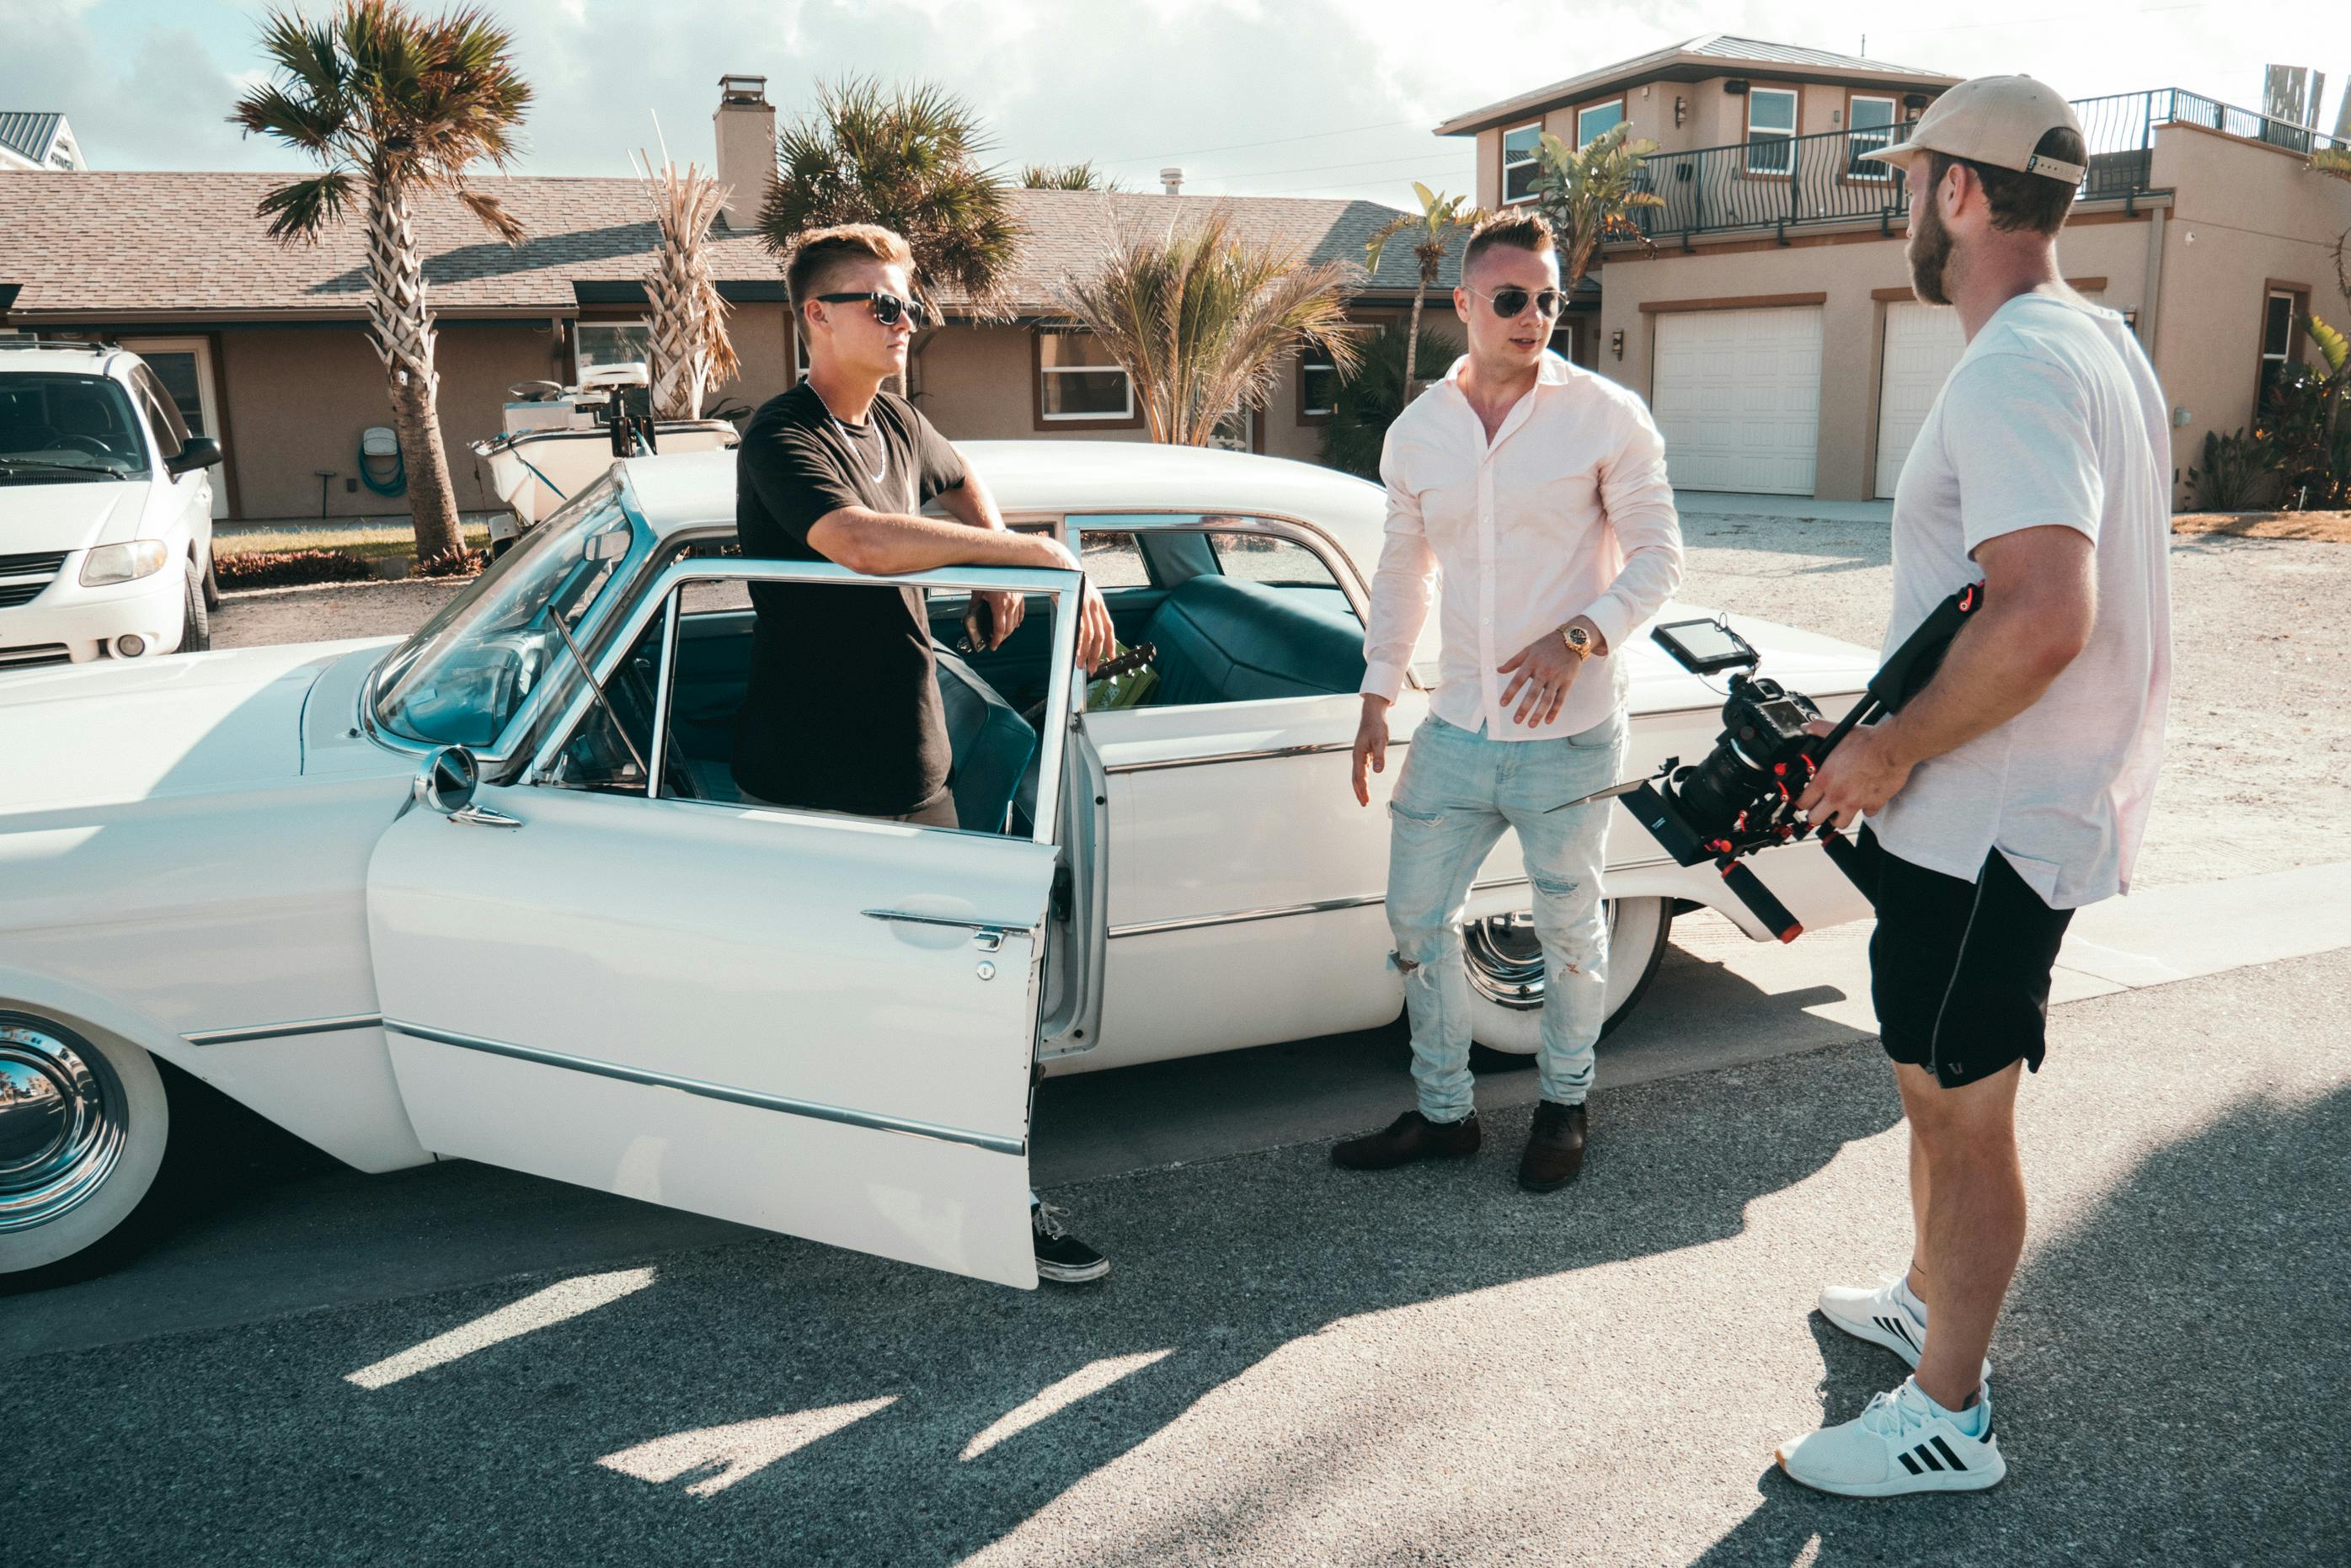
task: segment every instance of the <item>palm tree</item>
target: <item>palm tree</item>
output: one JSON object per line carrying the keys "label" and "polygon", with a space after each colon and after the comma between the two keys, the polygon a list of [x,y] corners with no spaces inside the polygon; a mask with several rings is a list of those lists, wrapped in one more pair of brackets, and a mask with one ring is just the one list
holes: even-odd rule
{"label": "palm tree", "polygon": [[1634,209],[1663,206],[1662,198],[1646,190],[1645,157],[1657,150],[1652,140],[1627,141],[1629,126],[1622,121],[1575,150],[1548,131],[1541,136],[1538,153],[1541,168],[1533,184],[1539,209],[1552,227],[1561,250],[1562,288],[1571,293],[1582,282],[1602,244],[1626,239],[1651,244],[1632,216]]}
{"label": "palm tree", "polygon": [[1119,191],[1124,188],[1117,179],[1095,168],[1091,160],[1058,165],[1029,164],[1023,167],[1019,183],[1022,188],[1072,191]]}
{"label": "palm tree", "polygon": [[683,173],[669,161],[655,174],[647,157],[647,182],[654,199],[661,241],[646,285],[652,317],[654,412],[662,419],[699,420],[710,387],[736,376],[740,365],[725,324],[728,308],[712,274],[708,243],[711,224],[728,193],[711,174],[690,163]]}
{"label": "palm tree", "polygon": [[1245,242],[1236,234],[1230,210],[1219,204],[1156,235],[1132,233],[1115,239],[1096,273],[1064,278],[1061,301],[1074,320],[1095,336],[1128,373],[1155,442],[1202,446],[1209,444],[1218,424],[1238,408],[1263,409],[1277,380],[1280,358],[1296,348],[1315,347],[1344,376],[1356,367],[1359,329],[1345,317],[1346,271],[1336,262],[1309,265],[1298,251]]}
{"label": "palm tree", "polygon": [[914,260],[914,289],[931,320],[938,319],[935,289],[949,286],[983,308],[993,308],[1019,252],[1019,234],[1006,188],[977,159],[987,148],[977,116],[961,99],[931,84],[893,90],[871,78],[852,78],[818,86],[818,110],[779,132],[778,177],[760,214],[759,226],[768,249],[783,255],[806,229],[853,223],[879,223],[905,236]]}
{"label": "palm tree", "polygon": [[1434,194],[1426,186],[1415,182],[1414,189],[1422,207],[1419,213],[1401,213],[1366,242],[1366,269],[1376,275],[1387,242],[1400,234],[1415,233],[1414,253],[1420,270],[1409,327],[1404,338],[1404,385],[1407,391],[1415,383],[1417,356],[1421,341],[1421,320],[1426,293],[1437,285],[1441,268],[1457,232],[1467,233],[1488,215],[1483,208],[1465,207],[1467,196]]}
{"label": "palm tree", "polygon": [[467,171],[481,161],[506,169],[516,152],[514,135],[532,95],[510,57],[510,36],[478,8],[455,9],[428,20],[407,0],[344,0],[329,17],[315,24],[293,10],[270,13],[260,37],[274,74],[238,100],[230,122],[298,148],[324,165],[324,173],[271,190],[256,210],[280,243],[314,243],[355,203],[365,213],[371,335],[388,374],[390,400],[406,464],[418,561],[424,564],[458,555],[464,543],[438,419],[434,332],[422,261],[411,227],[411,200],[421,195],[453,195],[503,241],[519,246],[525,230],[494,196],[468,186]]}

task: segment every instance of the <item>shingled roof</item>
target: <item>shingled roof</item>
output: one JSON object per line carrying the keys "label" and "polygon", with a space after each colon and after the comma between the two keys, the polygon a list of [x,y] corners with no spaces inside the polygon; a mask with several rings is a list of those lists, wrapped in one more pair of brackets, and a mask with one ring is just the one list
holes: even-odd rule
{"label": "shingled roof", "polygon": [[1686,81],[1740,74],[1740,67],[1770,67],[1771,79],[1809,82],[1909,82],[1923,89],[1940,89],[1956,84],[1962,78],[1893,62],[1718,33],[1705,35],[1583,73],[1453,116],[1436,128],[1437,135],[1463,135],[1580,99],[1600,98],[1612,90],[1659,80]]}
{"label": "shingled roof", "polygon": [[[285,176],[265,172],[92,172],[66,177],[0,171],[0,286],[20,286],[9,315],[18,325],[360,317],[366,296],[362,232],[355,220],[330,227],[317,244],[283,245],[268,238],[256,204]],[[518,249],[495,239],[452,197],[418,200],[411,219],[425,254],[430,303],[445,318],[572,315],[584,293],[615,298],[645,275],[657,238],[651,201],[638,181],[615,178],[491,177],[475,182],[501,200],[532,236]],[[1088,265],[1119,232],[1160,228],[1212,202],[1202,196],[1020,190],[1010,193],[1026,241],[1007,293],[1017,310],[1050,313],[1060,278]],[[1293,245],[1312,260],[1362,264],[1364,241],[1395,212],[1374,202],[1235,197],[1228,201],[1243,236]],[[778,296],[782,265],[754,234],[718,234],[713,271],[736,296]],[[1391,245],[1372,288],[1408,291],[1416,280],[1409,244]]]}

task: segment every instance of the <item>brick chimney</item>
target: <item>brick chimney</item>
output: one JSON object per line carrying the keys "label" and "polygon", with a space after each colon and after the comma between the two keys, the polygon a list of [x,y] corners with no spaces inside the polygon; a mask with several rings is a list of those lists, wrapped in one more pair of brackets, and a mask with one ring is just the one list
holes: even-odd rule
{"label": "brick chimney", "polygon": [[730,75],[720,78],[721,100],[714,115],[716,179],[731,192],[720,213],[728,229],[742,233],[755,228],[777,171],[775,109],[766,98],[764,76]]}

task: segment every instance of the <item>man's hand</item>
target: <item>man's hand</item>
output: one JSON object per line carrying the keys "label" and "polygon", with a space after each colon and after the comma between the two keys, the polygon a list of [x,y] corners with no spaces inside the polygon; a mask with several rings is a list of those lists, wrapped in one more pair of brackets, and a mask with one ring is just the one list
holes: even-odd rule
{"label": "man's hand", "polygon": [[[1112,657],[1116,646],[1116,633],[1110,613],[1097,587],[1089,580],[1083,582],[1077,639],[1077,661],[1089,674]],[[1041,556],[1037,564],[1053,569],[1078,571],[1082,575],[1082,567],[1065,545],[1046,534],[1027,535]]]}
{"label": "man's hand", "polygon": [[[1014,591],[981,590],[973,595],[974,611],[967,611],[966,621],[967,634],[973,644],[991,651],[1001,647],[1025,619],[1026,597]],[[989,633],[984,639],[977,630],[977,607],[986,607]]]}
{"label": "man's hand", "polygon": [[1366,695],[1353,750],[1352,778],[1353,792],[1361,806],[1369,806],[1368,772],[1383,773],[1390,737],[1386,715],[1391,703],[1384,698]]}
{"label": "man's hand", "polygon": [[[1916,763],[1902,753],[1894,720],[1851,731],[1825,760],[1809,787],[1797,800],[1797,806],[1815,826],[1851,829],[1859,817],[1878,815],[1888,801],[1905,786]],[[1823,720],[1807,724],[1808,732],[1825,735],[1831,728]]]}
{"label": "man's hand", "polygon": [[[1499,698],[1506,708],[1516,699],[1520,704],[1512,721],[1520,725],[1540,726],[1556,720],[1586,658],[1569,650],[1558,629],[1544,634],[1499,667],[1499,673],[1513,676]],[[1593,636],[1594,654],[1604,650],[1599,634],[1588,620],[1579,617],[1568,625],[1583,624]]]}

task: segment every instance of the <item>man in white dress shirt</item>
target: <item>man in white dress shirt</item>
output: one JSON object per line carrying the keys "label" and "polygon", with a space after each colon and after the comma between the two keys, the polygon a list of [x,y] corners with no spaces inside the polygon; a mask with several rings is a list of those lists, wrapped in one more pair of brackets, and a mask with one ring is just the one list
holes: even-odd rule
{"label": "man in white dress shirt", "polygon": [[1568,805],[1619,781],[1626,740],[1625,643],[1668,600],[1682,575],[1682,545],[1659,433],[1638,396],[1548,351],[1553,324],[1564,304],[1552,234],[1539,215],[1515,211],[1481,223],[1467,245],[1456,303],[1468,352],[1391,425],[1381,462],[1388,500],[1386,539],[1371,597],[1363,715],[1353,750],[1353,784],[1359,804],[1369,805],[1368,771],[1385,771],[1389,716],[1432,607],[1441,596],[1442,659],[1429,714],[1414,732],[1391,805],[1391,868],[1386,902],[1411,1028],[1417,1106],[1383,1131],[1336,1146],[1336,1164],[1368,1170],[1475,1153],[1480,1141],[1469,1067],[1470,1022],[1460,922],[1473,877],[1506,828],[1519,833],[1545,967],[1538,1107],[1518,1176],[1523,1189],[1550,1192],[1574,1179],[1583,1161],[1594,1044],[1605,1019],[1606,936],[1600,886],[1610,800]]}

